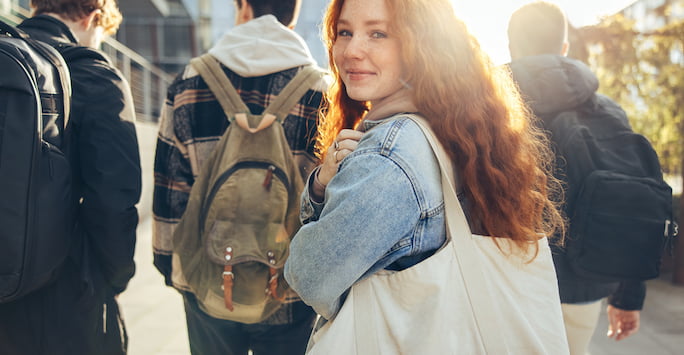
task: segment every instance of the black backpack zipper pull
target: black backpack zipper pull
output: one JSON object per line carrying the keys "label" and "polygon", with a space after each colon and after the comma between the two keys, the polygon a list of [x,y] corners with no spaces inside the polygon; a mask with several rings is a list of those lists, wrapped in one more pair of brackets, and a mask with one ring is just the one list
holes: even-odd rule
{"label": "black backpack zipper pull", "polygon": [[50,145],[47,141],[42,141],[42,148],[45,153],[47,155],[49,176],[52,180],[53,174],[53,162],[50,153]]}
{"label": "black backpack zipper pull", "polygon": [[272,182],[273,174],[276,169],[277,168],[273,165],[269,165],[265,178],[262,184],[263,187],[268,191],[270,191],[271,184]]}

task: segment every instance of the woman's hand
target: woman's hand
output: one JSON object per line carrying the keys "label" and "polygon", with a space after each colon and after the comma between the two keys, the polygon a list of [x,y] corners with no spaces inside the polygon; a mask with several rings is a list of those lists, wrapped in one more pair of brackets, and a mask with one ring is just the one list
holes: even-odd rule
{"label": "woman's hand", "polygon": [[333,144],[328,149],[326,156],[317,176],[318,182],[325,187],[337,172],[339,164],[345,157],[355,150],[358,145],[358,142],[364,134],[361,132],[349,129],[343,129],[338,135]]}

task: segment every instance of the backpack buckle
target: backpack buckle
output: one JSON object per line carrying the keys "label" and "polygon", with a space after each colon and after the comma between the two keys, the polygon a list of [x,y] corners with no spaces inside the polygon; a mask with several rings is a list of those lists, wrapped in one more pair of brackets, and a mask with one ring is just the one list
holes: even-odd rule
{"label": "backpack buckle", "polygon": [[674,237],[678,235],[678,223],[674,221],[669,220],[665,220],[665,229],[664,233],[665,237]]}
{"label": "backpack buckle", "polygon": [[670,256],[674,256],[674,241],[678,234],[678,223],[670,220],[665,220],[665,229],[664,233],[665,239],[665,250],[667,250]]}

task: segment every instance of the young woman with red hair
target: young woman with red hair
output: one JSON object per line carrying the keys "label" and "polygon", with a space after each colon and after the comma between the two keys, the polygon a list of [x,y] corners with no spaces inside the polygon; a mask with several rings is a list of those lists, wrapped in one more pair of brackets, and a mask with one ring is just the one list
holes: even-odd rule
{"label": "young woman with red hair", "polygon": [[507,72],[494,66],[455,14],[448,0],[332,0],[326,14],[323,28],[334,81],[327,95],[328,103],[319,126],[318,146],[324,163],[312,173],[302,202],[302,219],[305,224],[293,239],[285,273],[292,288],[325,319],[334,319],[353,285],[379,272],[404,270],[432,256],[446,242],[445,213],[439,166],[424,134],[408,114],[417,114],[427,121],[452,162],[458,182],[459,198],[473,233],[511,239],[505,253],[521,255],[530,263],[539,253],[539,236],[550,235],[563,224],[556,206],[549,197],[558,182],[549,175],[551,156],[542,133],[536,129]]}

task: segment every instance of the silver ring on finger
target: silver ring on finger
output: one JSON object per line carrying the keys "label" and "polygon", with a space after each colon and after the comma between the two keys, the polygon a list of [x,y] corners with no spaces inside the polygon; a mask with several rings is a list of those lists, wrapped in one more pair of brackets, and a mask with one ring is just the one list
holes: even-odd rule
{"label": "silver ring on finger", "polygon": [[334,145],[333,146],[336,151],[340,150],[339,149],[339,143],[336,139],[334,142]]}
{"label": "silver ring on finger", "polygon": [[336,164],[339,161],[337,155],[339,152],[337,149],[333,154],[333,156],[335,160]]}

